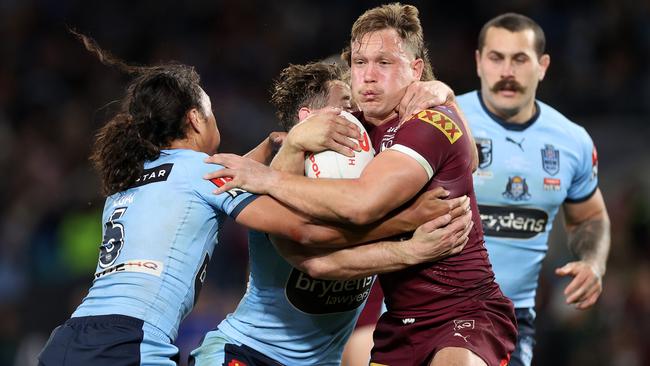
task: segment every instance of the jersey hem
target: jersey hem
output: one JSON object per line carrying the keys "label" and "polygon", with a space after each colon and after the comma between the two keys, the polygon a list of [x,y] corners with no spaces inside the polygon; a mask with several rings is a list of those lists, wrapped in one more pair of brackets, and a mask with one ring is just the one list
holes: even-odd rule
{"label": "jersey hem", "polygon": [[236,219],[243,209],[245,208],[256,199],[260,196],[254,195],[252,195],[242,200],[237,206],[230,214],[229,216],[234,219]]}
{"label": "jersey hem", "polygon": [[411,157],[417,161],[423,168],[426,172],[429,179],[433,177],[434,173],[433,169],[427,160],[419,153],[411,148],[403,145],[398,144],[390,147],[389,149],[401,152]]}
{"label": "jersey hem", "polygon": [[572,204],[585,202],[586,201],[592,197],[596,192],[598,188],[598,186],[596,186],[589,194],[584,197],[576,199],[571,199],[567,197],[564,202],[567,203],[572,203]]}

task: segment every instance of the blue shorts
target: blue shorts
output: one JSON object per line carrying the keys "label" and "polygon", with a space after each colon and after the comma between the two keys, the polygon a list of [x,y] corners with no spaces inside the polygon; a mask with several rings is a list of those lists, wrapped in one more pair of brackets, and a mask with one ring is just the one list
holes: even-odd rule
{"label": "blue shorts", "polygon": [[40,366],[70,366],[83,365],[102,366],[125,365],[162,365],[177,366],[179,357],[178,348],[172,344],[170,339],[158,329],[139,319],[121,315],[103,315],[99,316],[76,317],[70,319],[55,329],[38,357]]}
{"label": "blue shorts", "polygon": [[232,339],[217,328],[209,332],[204,339],[200,347],[191,352],[188,364],[191,366],[209,366],[236,365],[259,366],[284,366],[284,365],[259,352],[254,349]]}
{"label": "blue shorts", "polygon": [[515,350],[512,354],[510,359],[509,366],[531,366],[533,355],[533,350],[535,343],[535,329],[534,322],[536,315],[533,308],[516,308],[515,311],[518,327],[518,333],[517,342]]}

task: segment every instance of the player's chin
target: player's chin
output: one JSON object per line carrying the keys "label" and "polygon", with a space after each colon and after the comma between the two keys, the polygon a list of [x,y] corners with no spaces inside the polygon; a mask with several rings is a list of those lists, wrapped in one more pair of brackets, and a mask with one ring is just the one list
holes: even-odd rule
{"label": "player's chin", "polygon": [[520,111],[522,107],[521,103],[520,98],[497,98],[495,101],[495,106],[497,110],[501,112],[501,114],[508,116],[516,115]]}
{"label": "player's chin", "polygon": [[365,117],[376,118],[382,118],[392,113],[394,109],[390,108],[383,104],[377,103],[370,103],[361,106],[361,110],[362,110]]}
{"label": "player's chin", "polygon": [[504,108],[512,108],[516,106],[521,104],[524,96],[520,93],[494,93],[494,99],[497,105]]}

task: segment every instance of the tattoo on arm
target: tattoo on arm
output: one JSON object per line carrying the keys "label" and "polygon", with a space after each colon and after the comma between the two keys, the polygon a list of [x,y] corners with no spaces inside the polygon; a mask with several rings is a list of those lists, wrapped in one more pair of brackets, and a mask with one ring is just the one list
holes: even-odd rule
{"label": "tattoo on arm", "polygon": [[573,254],[580,259],[591,263],[595,266],[601,276],[605,273],[606,265],[606,261],[608,256],[610,244],[610,225],[608,220],[599,218],[600,219],[590,219],[578,224],[569,230],[569,238],[568,245]]}

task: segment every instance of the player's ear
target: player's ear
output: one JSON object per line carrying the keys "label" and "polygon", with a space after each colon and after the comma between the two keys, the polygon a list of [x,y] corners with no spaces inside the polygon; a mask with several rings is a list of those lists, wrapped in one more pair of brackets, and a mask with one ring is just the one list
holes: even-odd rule
{"label": "player's ear", "polygon": [[480,66],[479,68],[480,62],[481,54],[479,50],[475,50],[475,59],[477,76],[480,78],[481,77],[481,73]]}
{"label": "player's ear", "polygon": [[411,62],[411,67],[415,80],[421,80],[421,78],[424,68],[424,62],[422,59],[418,58]]}
{"label": "player's ear", "polygon": [[201,112],[196,108],[191,108],[186,114],[186,120],[189,126],[197,133],[201,131],[201,123],[203,123],[203,120]]}
{"label": "player's ear", "polygon": [[302,121],[308,117],[311,113],[311,109],[307,107],[301,107],[299,111],[298,112],[299,121]]}
{"label": "player's ear", "polygon": [[544,54],[540,57],[539,62],[540,66],[539,81],[541,81],[544,79],[546,71],[550,65],[550,55],[546,54]]}

